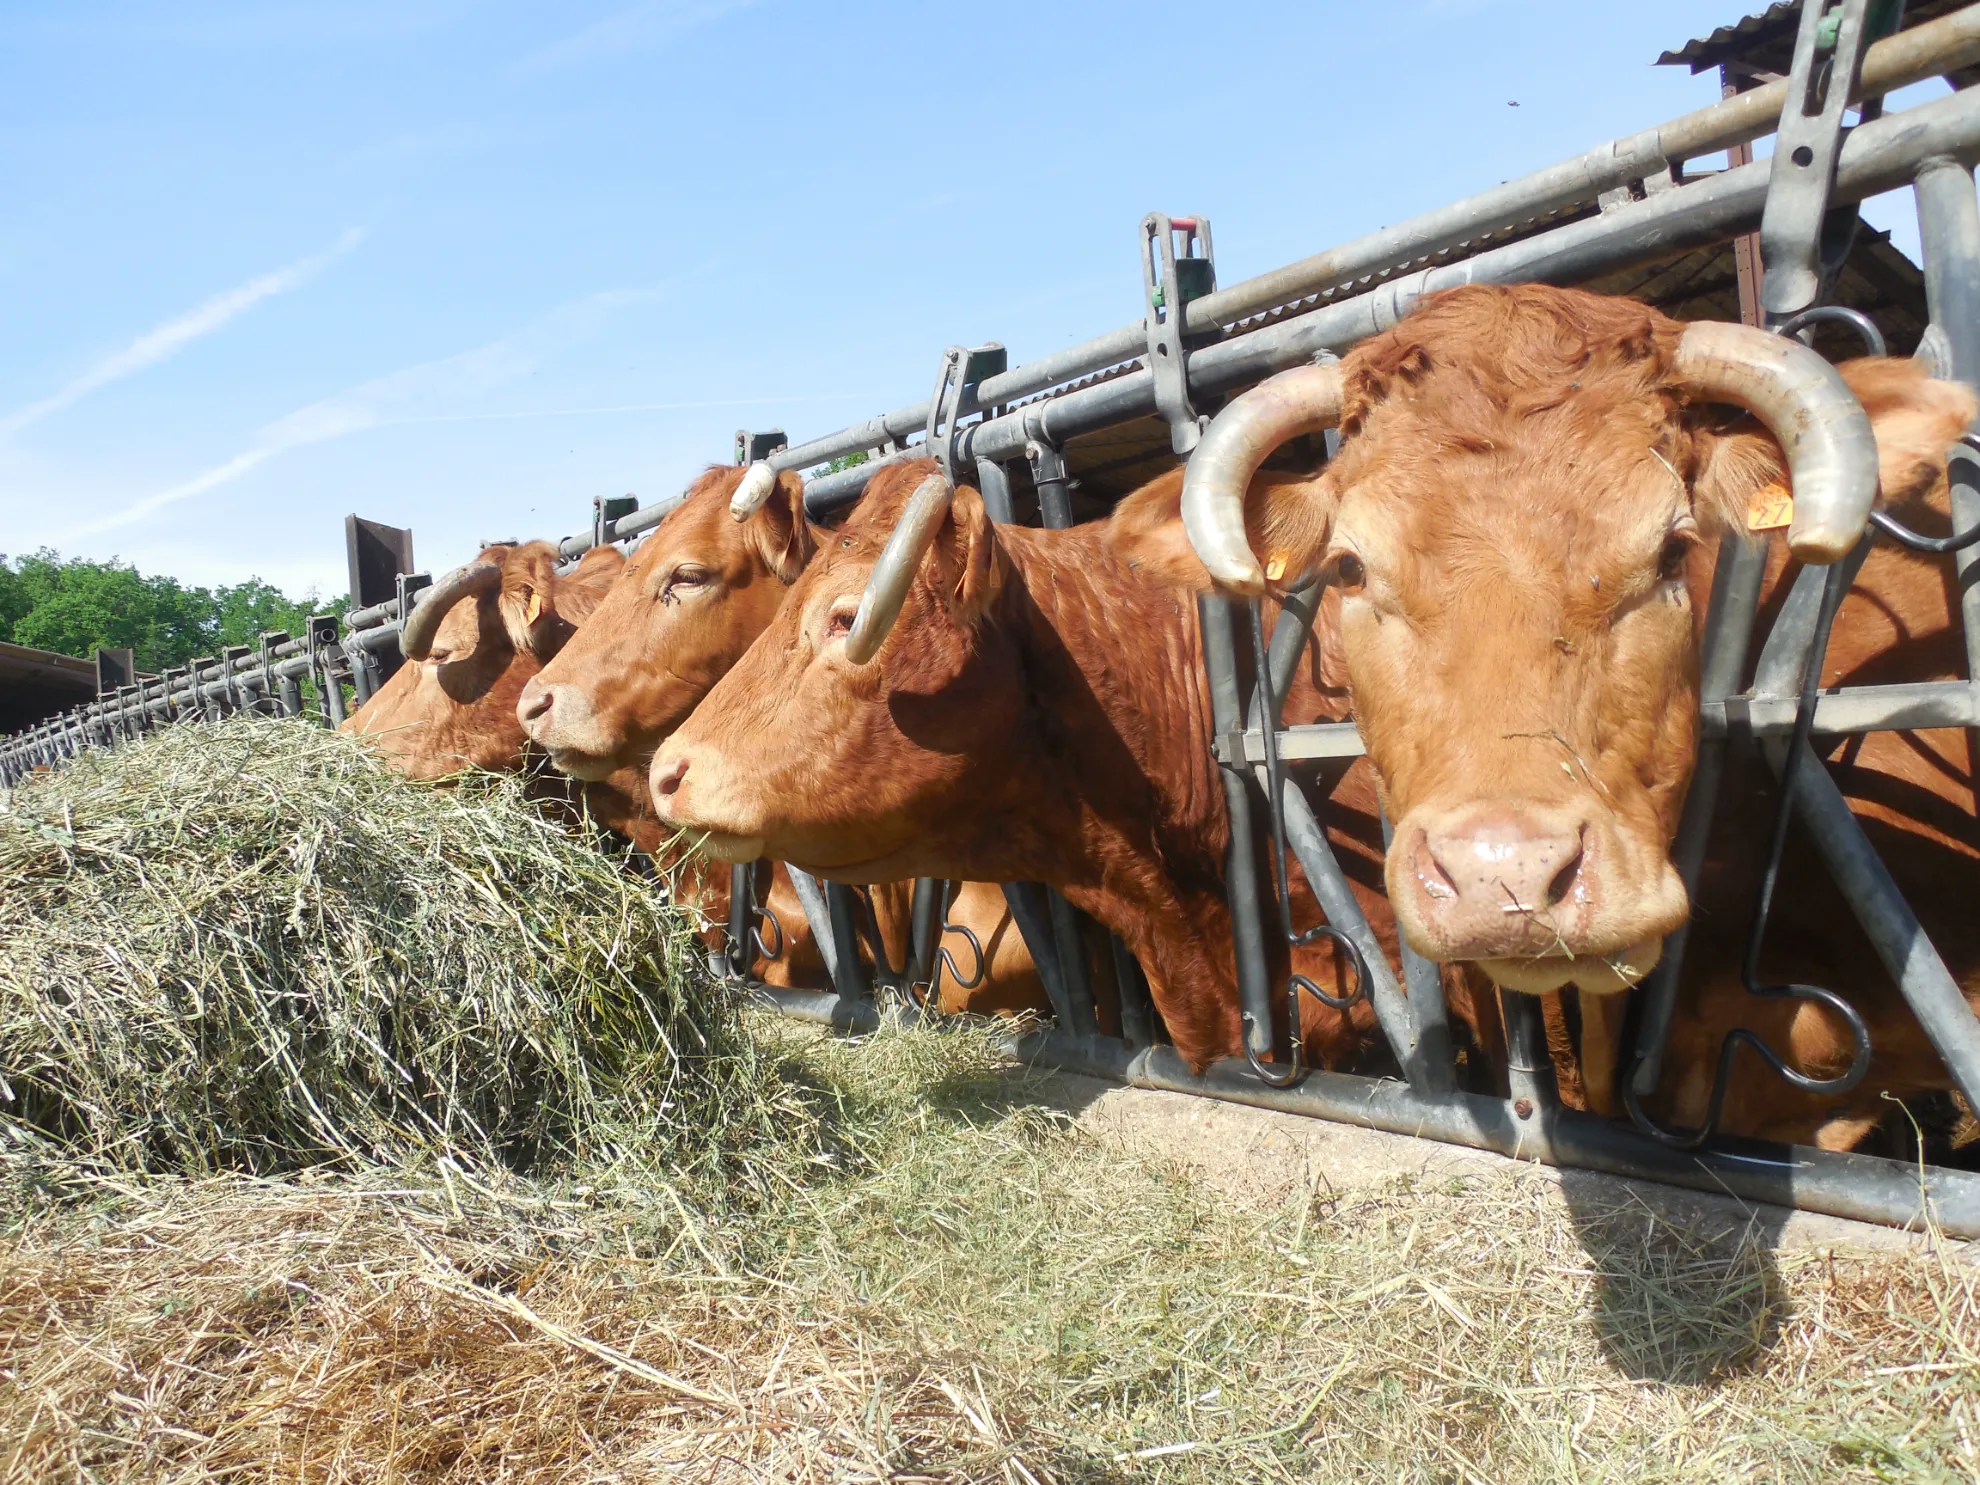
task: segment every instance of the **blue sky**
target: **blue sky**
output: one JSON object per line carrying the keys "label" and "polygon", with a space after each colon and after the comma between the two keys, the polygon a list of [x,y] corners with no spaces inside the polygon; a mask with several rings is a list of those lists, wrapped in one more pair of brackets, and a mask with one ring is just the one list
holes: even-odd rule
{"label": "blue sky", "polygon": [[[260,576],[292,589],[342,590],[345,512],[412,526],[422,566],[449,566],[483,538],[563,534],[583,527],[594,494],[661,495],[728,452],[735,427],[783,426],[800,440],[925,395],[942,346],[1001,339],[1016,361],[1127,322],[1138,313],[1135,225],[1149,209],[1211,216],[1223,282],[1232,282],[1710,101],[1717,82],[1649,64],[1660,51],[1741,13],[1737,0],[1390,0],[1383,4],[1011,4],[956,7],[703,0],[523,5],[502,0],[319,0],[312,4],[13,0],[0,35],[0,552],[48,546],[210,583]],[[1891,199],[1871,214],[1907,242],[1909,205]]]}

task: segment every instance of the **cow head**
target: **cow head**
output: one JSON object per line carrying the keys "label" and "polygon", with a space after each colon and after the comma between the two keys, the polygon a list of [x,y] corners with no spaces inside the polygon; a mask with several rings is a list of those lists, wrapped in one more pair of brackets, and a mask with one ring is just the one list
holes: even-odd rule
{"label": "cow head", "polygon": [[844,527],[830,534],[763,634],[655,755],[649,781],[661,820],[700,835],[715,855],[747,861],[765,853],[849,880],[880,880],[915,874],[923,820],[969,814],[978,753],[1010,736],[1023,705],[1017,660],[984,618],[1004,586],[1009,564],[976,491],[951,488],[931,460],[916,460],[878,471]]}
{"label": "cow head", "polygon": [[367,737],[390,765],[413,778],[437,779],[469,767],[502,771],[520,764],[526,740],[515,716],[516,697],[541,664],[559,651],[594,608],[625,561],[622,553],[610,546],[590,551],[572,572],[558,576],[556,549],[546,542],[489,546],[471,563],[445,576],[415,608],[401,630],[401,646],[408,660],[366,704],[344,722],[342,730]]}
{"label": "cow head", "polygon": [[621,767],[644,767],[661,741],[677,727],[763,630],[816,548],[816,535],[804,517],[802,479],[794,471],[771,477],[766,466],[711,468],[692,485],[686,498],[641,544],[587,626],[521,692],[514,709],[521,726],[561,771],[583,779],[602,779]]}
{"label": "cow head", "polygon": [[[1750,499],[1774,483],[1793,488],[1789,549],[1802,561],[1833,562],[1853,546],[1881,476],[1884,498],[1901,499],[1932,483],[1975,407],[1971,394],[1897,361],[1857,363],[1849,382],[1802,345],[1741,326],[1677,323],[1636,302],[1531,286],[1465,288],[1435,297],[1338,364],[1286,374],[1234,403],[1191,462],[1183,506],[1192,542],[1219,586],[1245,593],[1321,575],[1335,588],[1355,715],[1396,827],[1385,875],[1401,928],[1424,955],[1477,962],[1508,989],[1621,991],[1645,975],[1689,907],[1668,853],[1695,758],[1699,630],[1719,539],[1744,529]],[[1245,498],[1250,469],[1286,437],[1333,424],[1344,439],[1324,478],[1278,502]]]}

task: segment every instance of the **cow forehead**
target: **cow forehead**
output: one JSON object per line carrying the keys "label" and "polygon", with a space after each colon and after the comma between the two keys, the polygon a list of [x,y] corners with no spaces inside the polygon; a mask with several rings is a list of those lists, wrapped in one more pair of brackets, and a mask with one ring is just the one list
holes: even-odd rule
{"label": "cow forehead", "polygon": [[736,522],[727,509],[727,494],[717,486],[711,493],[698,485],[686,501],[667,516],[640,545],[628,561],[627,570],[637,576],[646,576],[663,564],[688,554],[702,560],[745,550],[744,523]]}
{"label": "cow forehead", "polygon": [[1553,535],[1528,524],[1540,519],[1568,522],[1589,541],[1630,540],[1646,525],[1656,525],[1689,499],[1677,471],[1684,457],[1682,430],[1667,399],[1639,388],[1568,383],[1555,398],[1517,402],[1449,376],[1417,393],[1373,407],[1343,451],[1334,475],[1348,505],[1362,507],[1363,517],[1405,527],[1418,539],[1438,540],[1445,534]]}

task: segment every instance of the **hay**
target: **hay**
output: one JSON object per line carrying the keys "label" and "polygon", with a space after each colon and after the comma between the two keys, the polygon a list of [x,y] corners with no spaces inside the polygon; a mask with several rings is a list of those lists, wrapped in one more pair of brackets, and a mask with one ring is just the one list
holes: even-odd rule
{"label": "hay", "polygon": [[520,1183],[439,1186],[386,1178],[99,1184],[94,1204],[37,1214],[0,1242],[0,1479],[361,1482],[844,1481],[1047,1482],[1780,1480],[1966,1479],[1980,1464],[1980,1272],[1952,1246],[1883,1255],[1770,1254],[1758,1230],[1677,1226],[1630,1198],[1564,1199],[1561,1180],[1531,1168],[1428,1185],[1401,1176],[1342,1193],[1303,1189],[1269,1210],[1230,1205],[1187,1177],[1094,1140],[1036,1102],[979,1038],[893,1031],[852,1047],[767,1026],[757,1029],[834,1099],[851,1161],[735,1223],[706,1222],[662,1247],[641,1226],[651,1197]]}
{"label": "hay", "polygon": [[1526,1167],[1431,1184],[1400,1175],[1343,1193],[1305,1186],[1270,1208],[1224,1201],[1182,1170],[1097,1140],[1051,1109],[984,1030],[891,1029],[853,1045],[733,1008],[694,978],[693,945],[654,889],[535,815],[508,781],[436,792],[376,773],[343,741],[309,729],[240,724],[173,735],[30,785],[0,818],[0,1481],[278,1482],[914,1481],[1054,1485],[1096,1482],[1802,1480],[1980,1479],[1980,1270],[1957,1244],[1875,1256],[1771,1252],[1763,1227],[1673,1222],[1640,1199]]}
{"label": "hay", "polygon": [[758,1140],[772,1125],[774,1096],[735,1030],[734,1008],[698,974],[690,924],[660,889],[530,807],[516,778],[473,778],[439,791],[376,768],[353,741],[300,723],[239,719],[220,726],[181,726],[27,784],[0,809],[0,1141],[43,1145],[102,1170],[279,1172],[334,1159],[349,1164],[443,1158],[478,1167],[608,1163],[617,1149],[695,1165]]}

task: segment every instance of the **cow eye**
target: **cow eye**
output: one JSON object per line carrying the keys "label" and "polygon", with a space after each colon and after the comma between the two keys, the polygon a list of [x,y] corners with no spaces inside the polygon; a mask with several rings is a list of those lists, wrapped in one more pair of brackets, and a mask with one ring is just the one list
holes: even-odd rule
{"label": "cow eye", "polygon": [[827,642],[849,636],[856,618],[856,609],[839,608],[832,611],[827,617],[825,628],[825,638]]}
{"label": "cow eye", "polygon": [[1352,592],[1362,588],[1366,580],[1365,563],[1353,552],[1341,552],[1331,562],[1330,584],[1346,592]]}
{"label": "cow eye", "polygon": [[1693,537],[1689,533],[1675,531],[1667,537],[1659,554],[1658,569],[1660,581],[1674,581],[1682,576],[1687,558],[1694,543]]}
{"label": "cow eye", "polygon": [[706,568],[684,563],[670,574],[660,594],[663,603],[675,602],[685,593],[705,586],[709,577]]}

